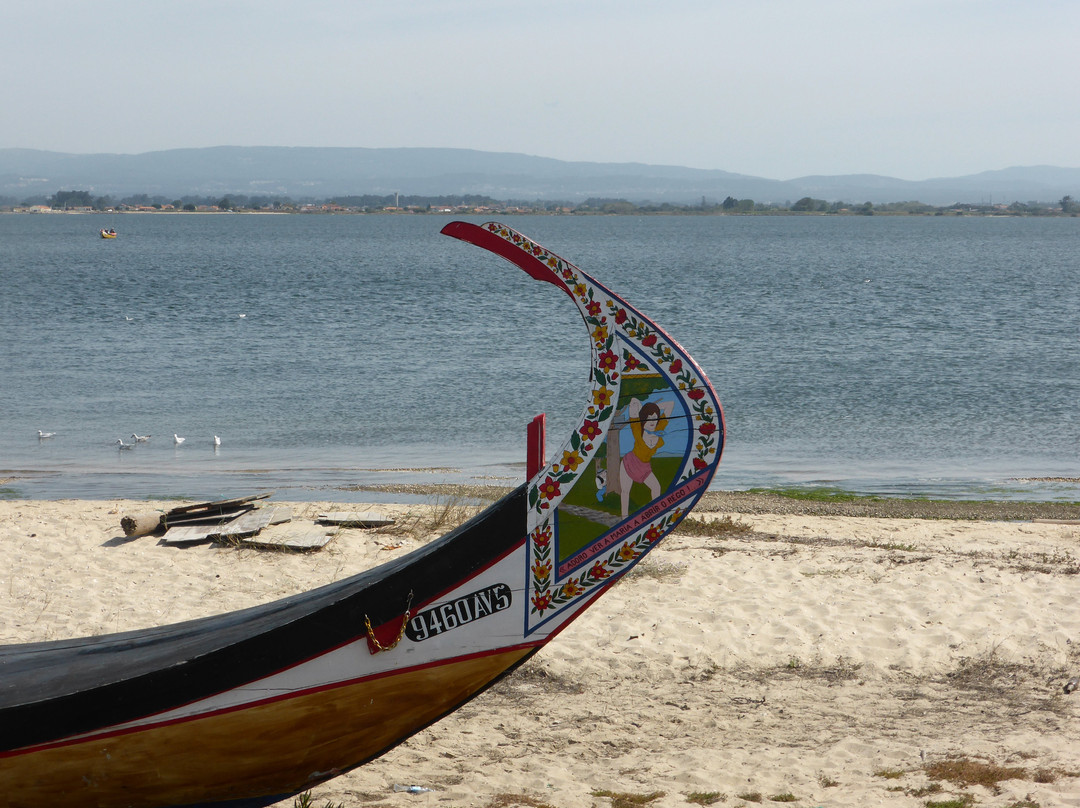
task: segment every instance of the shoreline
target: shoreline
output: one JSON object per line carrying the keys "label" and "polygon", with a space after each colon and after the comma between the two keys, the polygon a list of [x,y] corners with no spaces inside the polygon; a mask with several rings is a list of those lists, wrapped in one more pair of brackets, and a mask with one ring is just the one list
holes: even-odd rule
{"label": "shoreline", "polygon": [[[1080,501],[1001,499],[938,499],[927,497],[888,496],[806,488],[778,491],[756,490],[708,490],[695,508],[700,510],[721,511],[742,514],[797,514],[831,516],[861,516],[875,518],[906,518],[1011,521],[1051,520],[1080,521]],[[435,500],[468,501],[478,503],[490,503],[509,493],[514,487],[505,484],[465,483],[374,483],[342,486],[335,489],[334,501],[340,506],[350,499],[363,499],[365,493],[378,496],[380,504],[387,502],[387,497],[402,496],[404,503],[416,504]],[[23,479],[17,474],[0,478],[0,501],[27,502],[97,502],[127,500],[131,497],[65,496],[44,498],[12,496],[4,487]],[[194,501],[189,497],[181,496],[169,501]],[[1076,478],[1061,478],[1060,482],[1076,482]],[[147,502],[161,497],[150,497]]]}
{"label": "shoreline", "polygon": [[1073,503],[1040,501],[1032,502],[1005,500],[952,500],[894,497],[860,496],[814,499],[787,496],[776,493],[709,491],[703,498],[700,506],[710,510],[726,510],[743,514],[791,513],[826,516],[858,516],[875,518],[1007,521],[1027,521],[1037,519],[1080,520],[1080,502]]}
{"label": "shoreline", "polygon": [[[691,516],[698,510],[729,512],[735,514],[796,514],[830,516],[858,516],[874,518],[903,518],[1008,521],[1028,521],[1037,519],[1080,520],[1080,502],[1027,501],[1013,500],[951,500],[910,497],[890,497],[840,494],[823,498],[812,498],[811,494],[794,496],[778,492],[709,490],[703,495]],[[351,490],[359,493],[365,492],[494,501],[512,490],[510,487],[460,484],[387,484],[354,486]]]}
{"label": "shoreline", "polygon": [[[878,203],[869,214],[858,205],[838,210],[796,210],[780,207],[748,211],[719,209],[715,206],[703,210],[685,202],[670,209],[643,202],[641,206],[625,212],[600,209],[549,210],[545,208],[512,208],[501,202],[488,209],[430,210],[426,208],[379,208],[373,209],[325,208],[326,202],[320,202],[318,208],[279,209],[269,210],[246,208],[207,210],[88,210],[80,209],[58,210],[33,210],[15,206],[0,210],[0,215],[175,215],[310,215],[475,216],[510,215],[519,216],[580,216],[597,217],[620,216],[655,216],[822,217],[827,218],[861,216],[916,218],[938,217],[955,218],[965,217],[1010,219],[1017,218],[1076,218],[1079,214],[1046,207],[1018,210],[991,208],[981,203],[958,203],[954,205],[933,205],[928,203],[894,201]],[[900,206],[915,204],[925,209],[910,210]]]}

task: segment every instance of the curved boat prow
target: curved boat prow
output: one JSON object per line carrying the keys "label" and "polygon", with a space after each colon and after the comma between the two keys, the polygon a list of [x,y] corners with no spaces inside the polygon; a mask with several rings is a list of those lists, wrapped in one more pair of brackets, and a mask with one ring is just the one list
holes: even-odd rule
{"label": "curved boat prow", "polygon": [[589,332],[592,349],[591,389],[588,403],[576,430],[553,460],[528,482],[528,554],[529,608],[525,635],[554,633],[616,577],[634,565],[681,521],[707,488],[721,457],[725,432],[722,409],[704,372],[679,344],[643,314],[582,270],[507,226],[494,222],[478,225],[456,220],[443,228],[442,233],[484,248],[510,261],[532,277],[559,287],[575,301]]}
{"label": "curved boat prow", "polygon": [[[13,808],[161,808],[165,806],[261,807],[286,798],[380,755],[465,703],[529,658],[671,532],[706,490],[720,460],[725,431],[721,408],[704,373],[685,351],[647,317],[578,268],[504,225],[453,222],[442,232],[492,251],[570,296],[584,319],[592,348],[589,397],[577,427],[549,463],[530,464],[530,480],[455,530],[389,562],[317,589],[236,612],[116,634],[0,647],[0,802]],[[533,433],[529,444],[541,446],[543,436]]]}

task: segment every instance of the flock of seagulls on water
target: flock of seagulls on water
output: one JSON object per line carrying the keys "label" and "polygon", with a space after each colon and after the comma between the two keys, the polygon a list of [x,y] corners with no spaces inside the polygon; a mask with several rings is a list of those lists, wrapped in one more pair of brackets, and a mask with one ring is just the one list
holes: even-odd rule
{"label": "flock of seagulls on water", "polygon": [[[124,441],[123,438],[118,438],[114,443],[120,451],[133,449],[138,443],[143,443],[147,442],[151,439],[152,435],[140,435],[136,433],[132,433],[130,443]],[[38,429],[37,433],[39,441],[50,439],[55,437],[58,433],[45,431]],[[174,433],[173,438],[174,447],[178,447],[185,443],[186,438]],[[217,435],[212,436],[212,446],[216,449],[221,446],[221,438]]]}

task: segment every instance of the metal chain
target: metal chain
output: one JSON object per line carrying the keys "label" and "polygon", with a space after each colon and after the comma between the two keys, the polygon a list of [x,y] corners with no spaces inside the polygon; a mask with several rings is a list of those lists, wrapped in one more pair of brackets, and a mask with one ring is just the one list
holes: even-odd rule
{"label": "metal chain", "polygon": [[381,644],[374,634],[370,620],[367,614],[363,615],[368,638],[376,650],[372,653],[377,653],[390,650],[396,647],[400,642],[404,636],[407,625],[411,617],[411,603],[414,595],[413,591],[410,591],[401,626],[396,638],[392,642],[385,646]]}

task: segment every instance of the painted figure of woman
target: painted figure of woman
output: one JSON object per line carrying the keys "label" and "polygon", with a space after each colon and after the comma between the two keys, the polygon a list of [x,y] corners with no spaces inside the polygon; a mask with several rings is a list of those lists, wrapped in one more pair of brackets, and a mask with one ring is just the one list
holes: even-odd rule
{"label": "painted figure of woman", "polygon": [[662,432],[674,407],[674,402],[655,403],[649,402],[643,404],[637,399],[632,399],[629,405],[629,421],[634,441],[632,449],[623,456],[619,470],[622,517],[628,516],[630,492],[633,482],[644,484],[649,488],[651,499],[659,498],[661,491],[661,486],[651,466],[651,459],[664,444],[664,440],[658,433]]}

